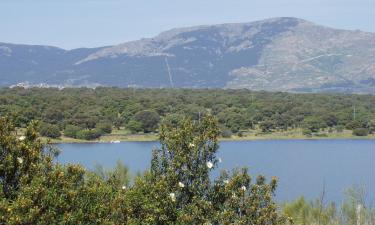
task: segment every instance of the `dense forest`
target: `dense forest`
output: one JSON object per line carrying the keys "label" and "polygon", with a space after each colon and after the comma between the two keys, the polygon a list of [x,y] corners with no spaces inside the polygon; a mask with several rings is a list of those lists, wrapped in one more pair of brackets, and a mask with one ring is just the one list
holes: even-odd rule
{"label": "dense forest", "polygon": [[300,128],[304,135],[311,136],[322,131],[337,132],[344,130],[351,130],[354,135],[364,136],[375,131],[375,95],[315,94],[304,94],[257,92],[246,90],[192,89],[137,89],[103,88],[89,89],[85,88],[75,89],[39,89],[8,88],[0,90],[0,115],[10,115],[16,118],[14,123],[18,127],[24,127],[32,120],[41,120],[39,131],[42,135],[56,139],[62,135],[73,138],[90,140],[95,139],[106,133],[111,133],[113,129],[122,129],[134,133],[149,133],[158,132],[158,128],[161,121],[176,123],[185,117],[198,120],[207,113],[213,114],[218,118],[222,136],[228,137],[233,134],[240,135],[249,130],[257,130],[257,132],[268,133]]}

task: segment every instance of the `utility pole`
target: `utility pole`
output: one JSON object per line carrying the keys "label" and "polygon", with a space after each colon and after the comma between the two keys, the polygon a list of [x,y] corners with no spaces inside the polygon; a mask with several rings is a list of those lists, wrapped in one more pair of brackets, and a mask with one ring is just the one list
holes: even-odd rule
{"label": "utility pole", "polygon": [[356,118],[356,108],[354,104],[353,111],[353,119],[355,122]]}

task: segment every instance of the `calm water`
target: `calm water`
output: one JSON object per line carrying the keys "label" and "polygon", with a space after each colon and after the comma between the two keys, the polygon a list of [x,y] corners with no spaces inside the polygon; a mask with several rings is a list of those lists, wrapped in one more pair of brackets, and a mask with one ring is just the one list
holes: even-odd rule
{"label": "calm water", "polygon": [[[318,197],[325,185],[327,200],[339,201],[343,199],[343,194],[346,189],[354,185],[364,185],[367,191],[367,200],[375,203],[375,140],[273,140],[271,141],[239,141],[221,142],[218,156],[223,159],[218,169],[229,169],[246,166],[252,174],[264,174],[268,176],[276,175],[280,180],[276,198],[280,201],[289,200],[303,195],[310,199]],[[62,152],[58,159],[62,163],[79,163],[90,169],[97,163],[111,168],[117,160],[122,160],[133,172],[142,171],[150,167],[151,149],[159,144],[155,142],[124,142],[119,144],[96,143],[92,144],[58,144]]]}

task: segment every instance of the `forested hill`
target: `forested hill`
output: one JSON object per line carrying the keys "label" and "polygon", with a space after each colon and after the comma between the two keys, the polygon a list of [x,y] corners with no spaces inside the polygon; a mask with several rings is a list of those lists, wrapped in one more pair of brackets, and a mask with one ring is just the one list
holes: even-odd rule
{"label": "forested hill", "polygon": [[23,86],[40,84],[70,87],[83,86],[87,87],[106,86],[126,87],[131,86],[147,88],[173,87],[180,88],[245,88],[256,90],[302,92],[334,92],[357,93],[375,93],[375,34],[366,32],[342,30],[322,26],[297,18],[281,17],[246,23],[213,25],[174,29],[164,32],[157,36],[101,48],[64,50],[56,47],[42,46],[19,45],[0,43],[0,86],[9,86],[24,82]]}
{"label": "forested hill", "polygon": [[[75,89],[37,89],[9,88],[0,90],[0,115],[11,114],[16,115],[16,123],[17,127],[23,127],[32,120],[42,120],[45,127],[46,134],[51,136],[64,134],[75,138],[86,139],[97,138],[100,132],[109,133],[113,129],[119,128],[128,130],[133,133],[147,133],[157,131],[159,122],[163,120],[173,123],[178,123],[182,117],[190,117],[198,121],[202,115],[210,113],[218,117],[223,134],[245,132],[250,129],[257,129],[261,132],[269,132],[299,128],[303,129],[306,134],[316,133],[324,129],[336,132],[345,129],[373,132],[375,128],[375,95],[314,94],[299,94],[260,92],[255,92],[247,90],[197,89],[133,89],[105,88],[89,89],[85,88]],[[47,134],[56,129],[57,134]]]}

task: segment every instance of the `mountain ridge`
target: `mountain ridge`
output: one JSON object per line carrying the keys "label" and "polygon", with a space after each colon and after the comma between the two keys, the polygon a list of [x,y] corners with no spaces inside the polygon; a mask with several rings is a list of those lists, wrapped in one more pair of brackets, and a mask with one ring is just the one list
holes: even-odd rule
{"label": "mountain ridge", "polygon": [[299,18],[281,17],[246,23],[234,23],[178,28],[165,31],[152,38],[146,38],[111,46],[68,50],[50,46],[15,45],[0,43],[0,74],[4,74],[0,80],[0,86],[8,86],[23,82],[34,84],[42,83],[67,86],[84,86],[95,85],[127,87],[128,86],[152,87],[201,88],[246,88],[256,90],[300,92],[330,92],[375,93],[375,33],[337,29],[319,25]]}

